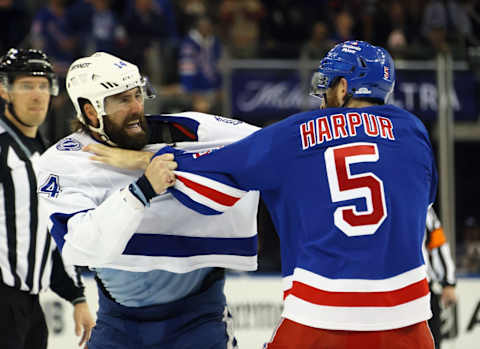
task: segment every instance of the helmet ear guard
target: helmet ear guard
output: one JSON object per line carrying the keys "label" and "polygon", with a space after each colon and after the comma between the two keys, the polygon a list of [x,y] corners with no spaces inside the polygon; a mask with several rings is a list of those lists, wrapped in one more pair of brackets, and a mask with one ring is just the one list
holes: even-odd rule
{"label": "helmet ear guard", "polygon": [[393,60],[388,52],[383,48],[374,46],[362,41],[347,41],[332,48],[321,62],[318,69],[312,76],[310,94],[316,97],[325,98],[325,94],[327,89],[333,86],[337,78],[345,78],[348,84],[348,88],[347,95],[354,98],[377,100],[385,104],[393,91],[395,80],[395,72]]}

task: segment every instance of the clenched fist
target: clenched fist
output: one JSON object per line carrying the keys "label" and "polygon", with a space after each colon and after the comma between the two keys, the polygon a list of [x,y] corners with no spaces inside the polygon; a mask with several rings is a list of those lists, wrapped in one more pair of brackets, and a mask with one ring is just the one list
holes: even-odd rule
{"label": "clenched fist", "polygon": [[173,171],[177,168],[177,164],[174,160],[173,154],[164,154],[153,158],[149,165],[147,167],[145,171],[145,175],[151,184],[156,193],[159,194],[163,193],[169,187],[173,186],[175,182],[175,175]]}

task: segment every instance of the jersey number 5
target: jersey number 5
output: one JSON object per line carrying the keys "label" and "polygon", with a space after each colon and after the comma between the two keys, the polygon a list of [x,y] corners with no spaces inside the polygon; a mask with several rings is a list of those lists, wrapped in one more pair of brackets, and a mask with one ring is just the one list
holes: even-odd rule
{"label": "jersey number 5", "polygon": [[358,212],[355,205],[346,205],[337,208],[334,213],[334,223],[340,230],[348,236],[352,236],[371,235],[375,233],[387,216],[383,183],[374,173],[368,172],[352,175],[350,172],[350,165],[355,163],[372,162],[378,161],[379,157],[377,145],[372,143],[353,143],[345,145],[331,147],[326,150],[324,155],[332,202],[337,202],[365,198],[367,210]]}

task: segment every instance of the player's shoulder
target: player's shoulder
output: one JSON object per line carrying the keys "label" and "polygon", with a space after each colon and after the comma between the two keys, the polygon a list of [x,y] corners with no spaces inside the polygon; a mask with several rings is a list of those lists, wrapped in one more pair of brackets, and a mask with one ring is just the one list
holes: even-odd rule
{"label": "player's shoulder", "polygon": [[79,168],[84,168],[88,166],[90,154],[81,150],[86,145],[95,142],[91,137],[80,132],[76,132],[61,139],[56,143],[47,149],[47,151],[42,154],[38,162],[40,168],[58,172],[61,173],[69,173]]}
{"label": "player's shoulder", "polygon": [[173,113],[169,114],[147,115],[148,118],[153,119],[157,119],[170,121],[174,121],[178,119],[188,119],[200,122],[224,123],[228,124],[237,125],[244,123],[243,121],[227,117],[199,112],[193,111],[184,111],[186,112]]}
{"label": "player's shoulder", "polygon": [[392,104],[385,104],[387,105],[377,106],[374,109],[375,112],[382,116],[388,117],[393,121],[397,120],[402,122],[404,126],[408,129],[414,130],[414,132],[419,132],[423,134],[428,134],[424,124],[416,115],[405,109],[399,107]]}
{"label": "player's shoulder", "polygon": [[[209,134],[215,136],[213,137],[220,136],[222,132],[227,134],[230,132],[234,134],[238,134],[244,136],[256,131],[260,128],[258,127],[247,123],[240,120],[218,115],[202,113],[200,112],[187,111],[173,114],[150,115],[149,117],[152,121],[161,120],[173,123],[178,123],[197,133],[199,141],[204,136]],[[219,135],[217,131],[221,133]]]}
{"label": "player's shoulder", "polygon": [[364,113],[373,114],[380,116],[387,117],[391,119],[402,119],[411,121],[416,123],[420,119],[413,114],[407,110],[392,104],[384,104],[382,105],[374,105],[366,107],[360,108],[351,108],[347,109],[347,112],[351,112],[351,111],[360,113],[360,114]]}

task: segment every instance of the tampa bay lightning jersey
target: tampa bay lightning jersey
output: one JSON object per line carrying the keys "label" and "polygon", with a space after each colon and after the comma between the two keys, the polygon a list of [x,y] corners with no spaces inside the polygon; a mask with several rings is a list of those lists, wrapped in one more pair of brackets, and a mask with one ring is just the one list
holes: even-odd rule
{"label": "tampa bay lightning jersey", "polygon": [[[244,270],[255,270],[257,265],[256,253],[257,249],[256,220],[258,193],[252,192],[230,214],[210,218],[194,212],[178,203],[168,192],[151,199],[150,207],[145,207],[137,200],[132,200],[130,190],[123,190],[144,173],[139,170],[122,170],[91,160],[89,153],[81,150],[83,146],[96,142],[93,138],[83,132],[76,132],[64,138],[45,152],[38,162],[38,193],[50,222],[49,228],[67,264],[141,272],[159,269],[177,273],[185,273],[205,267],[223,267]],[[176,147],[190,151],[199,152],[231,143],[255,132],[258,128],[237,120],[201,113],[187,112],[173,115],[150,116],[148,120],[171,123],[191,134],[193,141],[179,142]],[[166,143],[148,144],[144,150],[155,152]]]}
{"label": "tampa bay lightning jersey", "polygon": [[240,141],[200,157],[177,153],[177,182],[171,192],[187,206],[205,214],[227,212],[249,190],[259,190],[270,212],[281,241],[282,270],[285,284],[285,304],[283,316],[312,327],[347,330],[380,330],[402,327],[428,319],[431,315],[429,307],[429,292],[422,249],[427,209],[436,196],[437,174],[428,134],[420,120],[406,111],[391,105],[357,108],[336,108],[300,113],[259,131]]}

